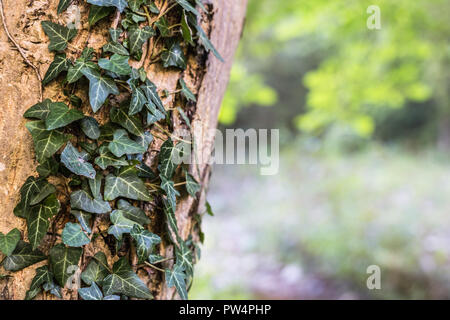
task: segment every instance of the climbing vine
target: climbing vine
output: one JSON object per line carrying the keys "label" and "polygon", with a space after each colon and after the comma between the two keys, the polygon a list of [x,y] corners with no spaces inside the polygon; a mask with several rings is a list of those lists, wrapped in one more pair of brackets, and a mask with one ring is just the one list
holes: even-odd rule
{"label": "climbing vine", "polygon": [[[74,58],[68,58],[65,51],[71,47],[71,40],[77,36],[77,30],[51,21],[42,21],[42,27],[50,42],[48,48],[56,54],[42,81],[43,86],[59,79],[68,103],[43,100],[28,109],[23,116],[31,121],[25,124],[33,139],[39,177],[29,176],[20,190],[20,200],[14,210],[15,215],[26,220],[28,241],[21,240],[21,231],[14,229],[5,235],[0,233],[0,250],[5,256],[1,263],[6,272],[16,272],[46,259],[47,264],[36,269],[36,273],[26,294],[26,299],[32,299],[42,292],[62,298],[62,288],[69,286],[87,251],[87,246],[97,238],[102,238],[111,254],[119,257],[113,265],[109,265],[106,252],[99,251],[86,257],[89,261],[81,272],[81,286],[76,288],[80,297],[86,300],[100,300],[134,298],[149,299],[153,298],[149,289],[137,274],[133,258],[141,265],[150,267],[161,272],[168,287],[174,287],[182,299],[187,299],[187,289],[192,281],[195,245],[190,237],[186,242],[180,237],[175,214],[180,187],[195,199],[201,187],[184,165],[174,160],[184,152],[183,145],[190,143],[170,134],[172,110],[164,107],[159,91],[165,95],[176,94],[180,101],[195,102],[196,98],[183,79],[179,80],[179,89],[172,93],[159,89],[148,77],[143,67],[136,69],[129,64],[129,60],[141,61],[147,59],[166,68],[185,70],[187,65],[186,51],[198,43],[222,60],[200,25],[201,10],[208,12],[200,0],[165,0],[159,8],[152,0],[86,0],[90,4],[88,22],[91,27],[104,18],[114,16],[115,26],[109,30],[109,40],[98,53],[92,47],[72,48],[79,54]],[[153,139],[152,128],[157,128],[167,136],[157,156],[158,165],[155,171],[145,164],[145,155]],[[150,232],[151,219],[142,208],[150,203],[154,211],[165,216],[166,230],[158,234]],[[83,100],[73,93],[87,81],[91,116],[82,113]],[[157,255],[158,248],[165,240],[174,246],[174,258]],[[57,13],[62,14],[74,0],[60,0]],[[182,120],[190,129],[190,119],[181,107],[176,109]],[[110,114],[108,121],[99,121],[95,116],[100,111]],[[184,181],[179,183],[174,182],[175,172],[183,173]],[[64,221],[62,233],[57,235],[56,221]],[[171,268],[161,268],[162,262],[173,260]],[[47,250],[40,250],[44,240],[51,243]],[[107,222],[107,232],[100,231],[99,224]],[[153,47],[143,51],[143,46],[151,40]]]}

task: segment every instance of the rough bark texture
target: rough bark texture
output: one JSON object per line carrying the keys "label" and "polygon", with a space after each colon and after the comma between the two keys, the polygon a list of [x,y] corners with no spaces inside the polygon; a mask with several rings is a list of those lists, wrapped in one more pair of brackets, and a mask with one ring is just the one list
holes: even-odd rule
{"label": "rough bark texture", "polygon": [[[147,61],[142,61],[149,78],[161,89],[175,91],[178,79],[183,76],[188,85],[198,96],[198,103],[183,107],[192,118],[192,130],[203,137],[197,142],[200,153],[209,156],[212,149],[214,136],[207,131],[216,127],[219,108],[226,87],[233,58],[241,33],[247,0],[217,0],[206,2],[213,14],[208,17],[204,16],[203,25],[217,49],[225,59],[224,64],[200,48],[188,52],[189,66],[184,72],[163,70],[158,64],[151,64]],[[25,221],[15,216],[12,211],[19,199],[19,189],[29,175],[37,176],[35,157],[31,138],[24,125],[26,121],[22,116],[25,110],[39,101],[39,83],[33,70],[24,63],[21,56],[8,40],[2,27],[0,33],[0,104],[2,108],[0,115],[0,232],[5,233],[15,227],[20,229],[25,239],[27,235]],[[70,9],[61,17],[57,17],[56,12],[58,0],[3,0],[6,22],[11,34],[25,51],[28,58],[40,71],[42,77],[53,59],[53,54],[47,50],[48,40],[41,27],[41,20],[50,20],[65,24],[73,18],[75,11]],[[190,170],[204,186],[199,202],[185,195],[179,200],[176,213],[181,235],[185,239],[192,233],[196,238],[194,216],[203,206],[209,175],[209,167],[203,164]],[[87,32],[87,7],[84,2],[75,0],[74,4],[81,9],[81,28],[72,46],[81,49],[86,44],[98,50],[105,44],[108,29],[114,21],[106,19]],[[14,273],[11,278],[0,280],[0,299],[23,299],[33,276],[35,268],[47,262],[43,262]],[[142,268],[137,272],[149,286],[156,299],[171,299],[175,297],[174,290],[164,287],[163,277],[157,270]],[[58,101],[65,101],[60,85],[55,82],[45,88],[43,97]],[[151,205],[145,205],[145,209],[154,222],[150,227],[154,232],[162,231],[162,214],[157,212]],[[85,265],[92,254],[105,247],[104,241],[99,237],[87,249],[80,265]],[[63,207],[62,214],[53,226],[56,230],[67,221],[67,207]],[[179,107],[180,101],[174,101],[174,94],[163,100],[167,108]],[[90,113],[87,97],[82,94],[87,88],[80,88],[78,94],[83,98],[85,114]],[[169,244],[160,246],[161,254],[170,257],[173,249]],[[156,166],[155,152],[149,152],[146,160],[149,165]],[[175,111],[172,118],[175,128],[184,127]],[[156,138],[149,149],[158,151],[163,141]],[[100,121],[105,120],[110,109],[106,108],[95,117]],[[64,298],[77,299],[76,292],[64,291]],[[80,52],[74,51],[68,54],[77,57]],[[56,241],[50,237],[47,242]]]}

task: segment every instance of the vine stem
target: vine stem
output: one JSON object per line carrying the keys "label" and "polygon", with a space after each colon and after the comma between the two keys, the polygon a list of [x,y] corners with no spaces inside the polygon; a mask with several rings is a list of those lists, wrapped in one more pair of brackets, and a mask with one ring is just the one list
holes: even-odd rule
{"label": "vine stem", "polygon": [[150,267],[162,272],[165,272],[165,270],[155,266],[154,265],[149,263],[150,262],[145,261],[145,264],[149,266]]}
{"label": "vine stem", "polygon": [[42,78],[39,72],[39,70],[26,56],[24,51],[21,46],[17,43],[10,33],[6,24],[6,20],[5,18],[4,11],[3,0],[0,0],[0,13],[2,20],[3,27],[8,38],[14,45],[17,49],[25,62],[29,66],[34,70],[39,81],[39,101],[42,102],[43,98]]}
{"label": "vine stem", "polygon": [[193,142],[185,140],[177,137],[171,133],[169,131],[165,129],[157,123],[155,123],[153,124],[157,127],[170,137],[179,141],[184,142],[189,144],[193,144],[191,143]]}

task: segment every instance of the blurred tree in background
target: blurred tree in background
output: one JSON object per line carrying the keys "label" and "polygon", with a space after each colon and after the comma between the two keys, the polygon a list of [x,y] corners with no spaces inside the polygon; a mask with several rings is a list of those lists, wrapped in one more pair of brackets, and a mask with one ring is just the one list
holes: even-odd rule
{"label": "blurred tree in background", "polygon": [[[220,117],[221,123],[230,124],[235,120],[237,112],[244,106],[274,106],[287,110],[281,111],[262,110],[262,115],[276,122],[269,126],[295,128],[314,134],[323,134],[336,127],[351,131],[362,137],[376,136],[384,140],[389,140],[404,136],[404,132],[418,129],[430,139],[437,138],[445,146],[450,147],[449,69],[450,59],[450,25],[448,21],[450,3],[446,0],[388,0],[372,1],[358,0],[334,1],[326,0],[302,1],[252,0],[249,4],[246,27],[237,59],[232,71],[230,86],[224,101]],[[381,10],[381,30],[369,30],[366,24],[370,14],[365,11],[371,5],[378,5]]]}

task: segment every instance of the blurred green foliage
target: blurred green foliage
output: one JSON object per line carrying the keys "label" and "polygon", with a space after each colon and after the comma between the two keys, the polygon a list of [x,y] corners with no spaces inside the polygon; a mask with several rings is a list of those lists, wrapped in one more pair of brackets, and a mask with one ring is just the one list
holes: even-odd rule
{"label": "blurred green foliage", "polygon": [[[298,101],[297,105],[281,105],[286,108],[296,108],[295,125],[306,132],[321,133],[332,124],[347,126],[363,137],[373,134],[379,110],[392,110],[413,102],[431,101],[438,105],[437,117],[448,116],[448,105],[450,50],[450,25],[448,21],[450,2],[446,0],[378,0],[317,0],[313,1],[293,0],[288,1],[268,0],[250,0],[244,34],[232,73],[229,89],[224,100],[220,120],[227,124],[232,122],[240,108],[249,105],[273,105],[276,101],[276,82],[274,68],[279,68],[281,63],[289,63],[292,69],[298,69],[298,65],[309,64],[309,70],[298,76],[298,88],[303,84],[307,90],[305,101]],[[370,4],[379,6],[381,13],[381,30],[369,30],[366,23],[372,13],[366,13]],[[311,63],[305,56],[319,57],[319,64]],[[283,58],[282,51],[288,59]]]}

